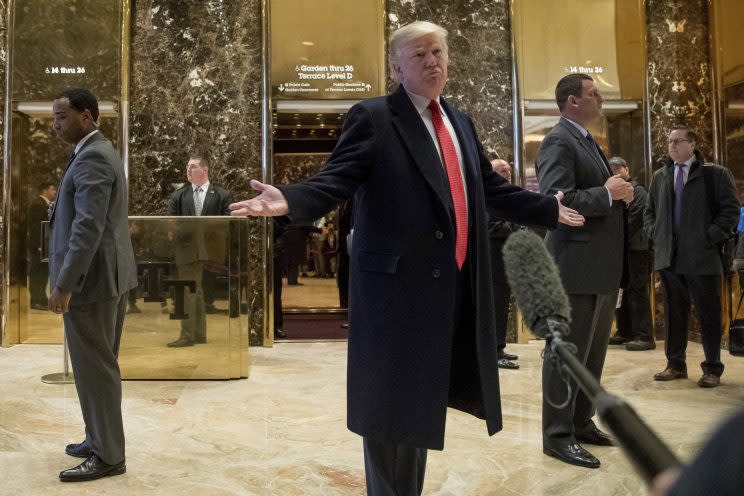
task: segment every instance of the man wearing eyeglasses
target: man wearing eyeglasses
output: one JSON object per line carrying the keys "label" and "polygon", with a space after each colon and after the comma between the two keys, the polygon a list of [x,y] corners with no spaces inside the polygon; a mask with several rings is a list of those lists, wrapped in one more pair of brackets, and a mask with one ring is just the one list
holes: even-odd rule
{"label": "man wearing eyeglasses", "polygon": [[665,353],[668,361],[665,369],[654,376],[656,381],[668,381],[687,378],[686,356],[690,303],[694,303],[701,326],[705,361],[701,363],[703,375],[697,384],[702,387],[715,387],[719,385],[724,366],[720,359],[722,325],[721,314],[721,280],[723,268],[720,256],[720,246],[737,224],[739,215],[739,203],[736,188],[730,172],[726,168],[706,162],[696,147],[697,137],[693,130],[679,125],[670,132],[668,140],[668,156],[663,159],[664,166],[654,173],[644,214],[644,226],[655,247],[655,270],[659,271],[665,295]]}

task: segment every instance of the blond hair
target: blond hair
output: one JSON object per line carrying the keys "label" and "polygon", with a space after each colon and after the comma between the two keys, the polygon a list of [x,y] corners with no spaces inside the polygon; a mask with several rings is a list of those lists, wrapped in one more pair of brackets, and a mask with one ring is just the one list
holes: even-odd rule
{"label": "blond hair", "polygon": [[447,41],[448,31],[444,28],[438,25],[428,21],[415,21],[399,28],[390,35],[389,42],[389,64],[392,77],[397,81],[397,77],[394,64],[398,57],[400,50],[412,41],[428,34],[435,34],[441,38],[445,54],[449,53]]}

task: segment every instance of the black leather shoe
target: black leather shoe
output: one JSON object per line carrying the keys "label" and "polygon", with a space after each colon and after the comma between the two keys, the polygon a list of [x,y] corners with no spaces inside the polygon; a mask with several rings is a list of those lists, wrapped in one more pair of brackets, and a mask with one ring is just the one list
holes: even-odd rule
{"label": "black leather shoe", "polygon": [[600,461],[576,442],[572,442],[562,446],[556,446],[552,447],[544,446],[543,452],[548,455],[556,458],[566,463],[587,468],[598,468],[600,465]]}
{"label": "black leather shoe", "polygon": [[580,432],[578,431],[574,434],[578,442],[602,446],[614,446],[614,443],[610,437],[599,429],[593,424],[591,428]]}
{"label": "black leather shoe", "polygon": [[90,454],[90,446],[84,440],[82,443],[76,444],[68,444],[65,448],[65,453],[70,456],[82,458],[87,458]]}
{"label": "black leather shoe", "polygon": [[181,337],[175,341],[172,342],[167,344],[168,347],[182,347],[193,346],[195,341]]}
{"label": "black leather shoe", "polygon": [[125,461],[112,465],[105,464],[96,454],[91,454],[78,466],[60,472],[59,477],[61,482],[73,482],[94,480],[104,477],[124,474],[126,471]]}
{"label": "black leather shoe", "polygon": [[287,338],[287,332],[279,328],[274,330],[274,337],[277,339],[282,339]]}
{"label": "black leather shoe", "polygon": [[135,314],[142,313],[138,306],[135,304],[129,306],[126,312],[128,314]]}
{"label": "black leather shoe", "polygon": [[619,335],[615,335],[611,337],[610,336],[608,344],[611,345],[623,345],[631,341],[631,338],[629,338]]}
{"label": "black leather shoe", "polygon": [[654,341],[649,341],[637,339],[632,341],[631,341],[626,344],[626,349],[629,351],[640,351],[653,350],[657,347]]}
{"label": "black leather shoe", "polygon": [[518,360],[519,357],[516,355],[503,352],[498,355],[498,358],[501,359],[514,360]]}
{"label": "black leather shoe", "polygon": [[40,303],[33,303],[32,305],[31,303],[31,308],[35,310],[48,311],[49,309],[48,303],[47,305],[44,305]]}
{"label": "black leather shoe", "polygon": [[515,363],[512,361],[508,359],[504,358],[499,358],[497,362],[497,364],[498,368],[509,369],[519,369],[519,364]]}

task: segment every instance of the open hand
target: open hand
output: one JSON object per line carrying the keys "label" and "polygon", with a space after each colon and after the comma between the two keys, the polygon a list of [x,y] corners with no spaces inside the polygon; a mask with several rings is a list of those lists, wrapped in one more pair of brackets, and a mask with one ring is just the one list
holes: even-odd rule
{"label": "open hand", "polygon": [[231,216],[260,216],[269,217],[286,215],[289,211],[289,208],[286,199],[279,189],[271,185],[262,183],[256,180],[250,180],[250,186],[261,194],[251,199],[233,203],[229,205],[230,213]]}
{"label": "open hand", "polygon": [[554,195],[558,203],[559,212],[558,222],[567,225],[576,227],[583,226],[585,221],[584,217],[576,211],[563,205],[561,201],[564,196],[563,192],[561,191]]}

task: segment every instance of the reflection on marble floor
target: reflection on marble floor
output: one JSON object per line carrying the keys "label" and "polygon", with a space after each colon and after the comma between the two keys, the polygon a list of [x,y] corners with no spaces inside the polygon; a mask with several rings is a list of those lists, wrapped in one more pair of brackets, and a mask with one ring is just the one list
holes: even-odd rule
{"label": "reflection on marble floor", "polygon": [[[364,495],[363,463],[360,439],[345,429],[345,391],[346,343],[279,343],[273,349],[253,348],[249,380],[219,381],[128,381],[124,383],[124,408],[128,471],[127,475],[76,485],[58,483],[57,472],[79,462],[63,454],[64,444],[82,439],[82,422],[73,386],[44,385],[38,378],[62,368],[59,345],[20,345],[0,351],[0,493],[24,495],[76,495],[83,494],[128,495]],[[489,439],[482,422],[450,409],[448,417],[445,451],[429,453],[424,494],[432,496],[489,495],[640,495],[646,492],[618,448],[590,447],[603,463],[598,471],[567,466],[542,454],[540,428],[540,342],[509,346],[508,351],[520,355],[521,370],[501,372],[505,430]],[[621,349],[609,350],[603,383],[608,389],[625,397],[682,458],[689,459],[720,419],[733,410],[744,406],[744,359],[722,356],[727,368],[720,388],[705,390],[696,385],[702,351],[700,345],[690,344],[691,379],[665,383],[653,382],[650,377],[663,366],[663,345],[651,352],[628,352]]]}

